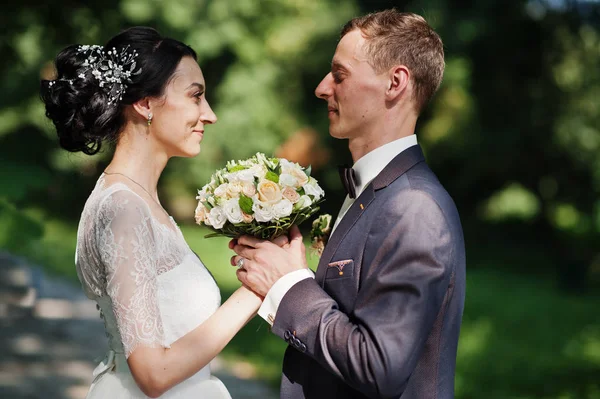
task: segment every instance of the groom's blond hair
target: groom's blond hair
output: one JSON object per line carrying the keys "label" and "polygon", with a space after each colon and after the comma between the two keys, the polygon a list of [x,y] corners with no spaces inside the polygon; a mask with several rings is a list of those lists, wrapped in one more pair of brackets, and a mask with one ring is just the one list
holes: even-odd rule
{"label": "groom's blond hair", "polygon": [[424,18],[416,14],[398,12],[394,8],[352,19],[343,27],[340,37],[344,36],[351,31],[359,29],[366,40],[365,51],[368,57],[368,61],[376,73],[381,73],[396,65],[405,65],[410,71],[413,79],[415,108],[419,114],[431,99],[439,87],[441,83],[445,66],[443,44],[441,38],[429,25]]}

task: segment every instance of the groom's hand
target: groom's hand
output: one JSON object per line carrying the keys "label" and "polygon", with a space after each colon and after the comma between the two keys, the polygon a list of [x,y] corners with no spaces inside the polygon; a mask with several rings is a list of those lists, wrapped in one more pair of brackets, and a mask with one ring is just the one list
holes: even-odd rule
{"label": "groom's hand", "polygon": [[277,239],[273,242],[259,239],[251,236],[243,236],[230,242],[229,246],[238,255],[231,258],[231,264],[235,266],[243,258],[243,266],[237,270],[237,277],[241,282],[261,296],[265,296],[278,279],[288,273],[308,267],[306,262],[305,249],[300,231],[296,225],[290,231],[290,238],[288,243],[282,238]]}

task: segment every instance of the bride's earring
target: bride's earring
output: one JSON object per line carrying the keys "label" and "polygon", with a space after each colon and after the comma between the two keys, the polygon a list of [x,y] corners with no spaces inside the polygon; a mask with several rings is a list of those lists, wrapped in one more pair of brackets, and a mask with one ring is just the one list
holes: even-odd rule
{"label": "bride's earring", "polygon": [[148,114],[147,125],[149,126],[151,125],[153,117],[153,115],[151,112]]}

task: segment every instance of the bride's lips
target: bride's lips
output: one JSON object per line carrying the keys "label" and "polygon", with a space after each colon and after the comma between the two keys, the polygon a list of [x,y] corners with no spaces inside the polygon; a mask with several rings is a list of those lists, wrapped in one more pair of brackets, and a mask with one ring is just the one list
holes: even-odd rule
{"label": "bride's lips", "polygon": [[197,134],[201,137],[203,137],[204,130],[194,130],[193,132]]}

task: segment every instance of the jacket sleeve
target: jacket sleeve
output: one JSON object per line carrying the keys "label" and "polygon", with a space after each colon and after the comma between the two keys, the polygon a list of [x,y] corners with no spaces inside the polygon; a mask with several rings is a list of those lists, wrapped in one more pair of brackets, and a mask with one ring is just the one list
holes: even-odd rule
{"label": "jacket sleeve", "polygon": [[442,210],[432,197],[422,191],[403,190],[385,210],[375,218],[366,245],[362,267],[369,270],[363,275],[352,314],[346,314],[339,310],[337,303],[324,291],[314,279],[306,279],[293,286],[284,297],[278,309],[272,331],[282,337],[293,335],[301,344],[300,349],[313,358],[352,387],[373,398],[397,398],[402,394],[423,350],[430,331],[441,308],[453,272],[455,245],[447,220]]}

